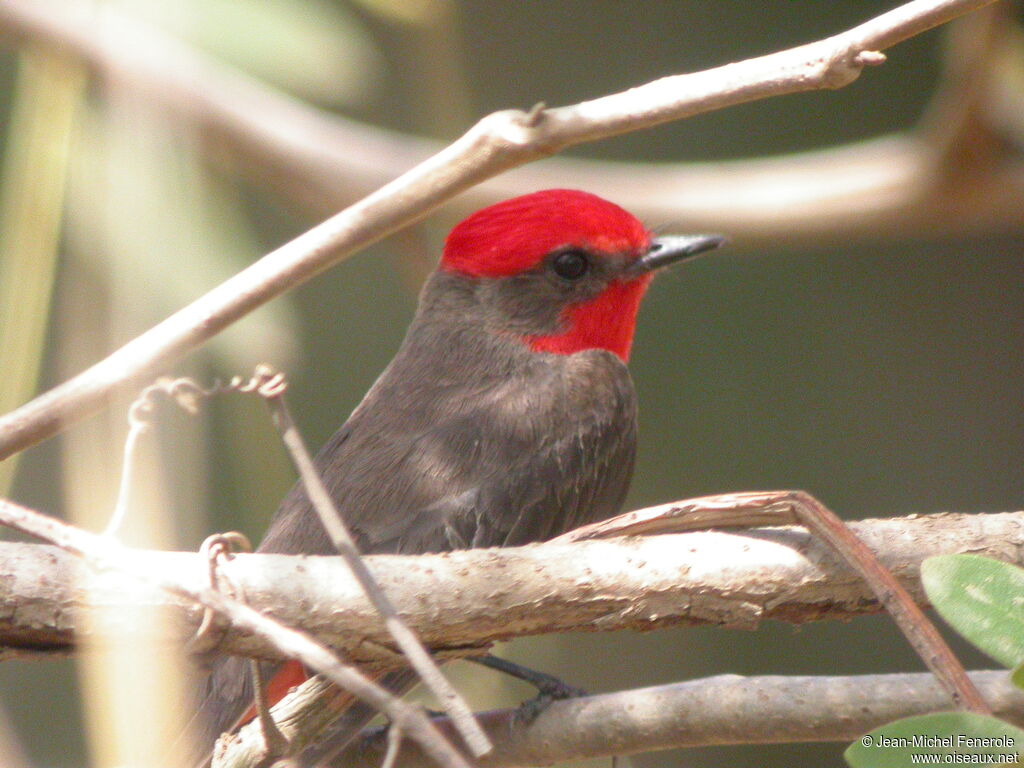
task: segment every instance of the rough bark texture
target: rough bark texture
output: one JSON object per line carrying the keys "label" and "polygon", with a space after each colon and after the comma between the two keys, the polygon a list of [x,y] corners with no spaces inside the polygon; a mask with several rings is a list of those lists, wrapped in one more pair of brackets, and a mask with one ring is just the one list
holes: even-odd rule
{"label": "rough bark texture", "polygon": [[[879,607],[858,578],[801,528],[760,528],[739,533],[699,532],[573,543],[549,543],[509,549],[468,550],[438,555],[368,557],[370,567],[403,616],[426,643],[448,656],[468,654],[492,642],[510,637],[568,631],[645,630],[676,624],[711,624],[750,629],[767,619],[801,622],[876,612]],[[243,588],[249,603],[290,625],[300,627],[340,650],[351,660],[387,668],[400,661],[380,620],[339,557],[239,555],[224,570],[233,583]],[[72,556],[50,546],[0,543],[0,643],[11,653],[71,651],[76,614],[85,605],[74,574],[82,565]],[[940,514],[852,523],[854,529],[920,600],[918,569],[925,556],[969,551],[1024,565],[1024,513],[972,514]],[[182,639],[194,633],[202,611],[155,589],[141,587],[119,574],[108,572],[95,581],[103,591],[92,596],[93,602],[171,610],[180,620]],[[150,571],[198,586],[207,583],[207,565],[194,553],[128,551]],[[246,634],[228,629],[218,643],[221,651],[275,658],[274,650]]]}
{"label": "rough bark texture", "polygon": [[[847,741],[895,719],[950,708],[948,697],[930,674],[918,673],[840,677],[747,677],[729,675],[552,703],[535,721],[525,724],[513,709],[481,713],[480,718],[495,744],[495,752],[476,763],[481,768],[511,768],[672,748],[738,744],[757,744],[820,741]],[[1023,725],[1024,694],[1010,683],[1008,671],[972,672],[971,677],[998,716]],[[386,734],[375,730],[352,745],[330,764],[355,768],[380,767],[386,747]],[[403,745],[395,768],[425,768],[432,765],[413,745]],[[451,736],[450,728],[440,720],[443,734]]]}

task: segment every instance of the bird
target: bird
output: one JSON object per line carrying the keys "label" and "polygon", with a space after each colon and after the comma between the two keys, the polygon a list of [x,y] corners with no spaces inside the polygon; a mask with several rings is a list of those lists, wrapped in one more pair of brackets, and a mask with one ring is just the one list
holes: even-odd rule
{"label": "bird", "polygon": [[[316,455],[316,467],[363,553],[417,554],[470,548],[515,546],[549,539],[581,525],[606,519],[621,511],[633,474],[637,437],[637,396],[627,367],[640,303],[654,274],[665,266],[718,247],[726,239],[719,235],[655,236],[639,219],[617,205],[589,192],[571,189],[545,189],[493,204],[470,215],[448,233],[437,268],[422,287],[415,315],[396,354],[353,412]],[[284,497],[257,551],[282,554],[334,554],[333,548],[300,482]],[[215,663],[199,713],[207,752],[217,734],[232,727],[252,705],[252,684],[243,660],[227,658]],[[277,689],[302,680],[303,670],[294,660],[277,669]],[[412,676],[402,671],[390,680],[393,687],[407,686]]]}

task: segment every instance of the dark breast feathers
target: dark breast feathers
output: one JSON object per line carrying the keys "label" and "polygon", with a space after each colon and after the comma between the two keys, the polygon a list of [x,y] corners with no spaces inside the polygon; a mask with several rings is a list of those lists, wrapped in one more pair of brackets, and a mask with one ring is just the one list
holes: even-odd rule
{"label": "dark breast feathers", "polygon": [[[317,456],[318,466],[335,501],[365,553],[416,553],[464,548],[514,545],[543,540],[582,524],[606,518],[620,510],[632,474],[636,436],[636,398],[626,366],[614,355],[599,349],[568,356],[531,352],[520,341],[467,332],[456,338],[430,326],[417,329],[344,426],[328,442]],[[264,552],[329,554],[333,552],[301,487],[297,485],[285,498],[259,550]],[[430,349],[444,341],[446,354],[432,356]]]}

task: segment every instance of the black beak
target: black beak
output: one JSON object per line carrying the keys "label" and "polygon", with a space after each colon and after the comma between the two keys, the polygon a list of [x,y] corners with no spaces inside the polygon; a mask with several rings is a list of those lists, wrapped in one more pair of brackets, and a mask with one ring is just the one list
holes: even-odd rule
{"label": "black beak", "polygon": [[628,271],[637,275],[650,272],[676,262],[717,248],[727,242],[727,238],[721,235],[694,235],[692,236],[665,236],[654,239],[648,252],[631,264]]}

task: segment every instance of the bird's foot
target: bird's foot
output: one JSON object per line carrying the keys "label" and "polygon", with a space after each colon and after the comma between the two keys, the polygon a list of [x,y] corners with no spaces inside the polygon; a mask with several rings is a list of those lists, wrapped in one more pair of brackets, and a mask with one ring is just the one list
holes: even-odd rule
{"label": "bird's foot", "polygon": [[473,662],[501,672],[532,685],[538,690],[538,695],[520,705],[515,715],[516,721],[527,723],[533,722],[553,701],[588,696],[585,690],[568,684],[553,675],[535,670],[495,656],[488,655],[467,659]]}
{"label": "bird's foot", "polygon": [[543,672],[491,655],[480,656],[466,659],[533,685],[538,691],[541,697],[547,697],[552,700],[556,700],[581,697],[589,695],[585,690],[568,684],[553,675]]}

